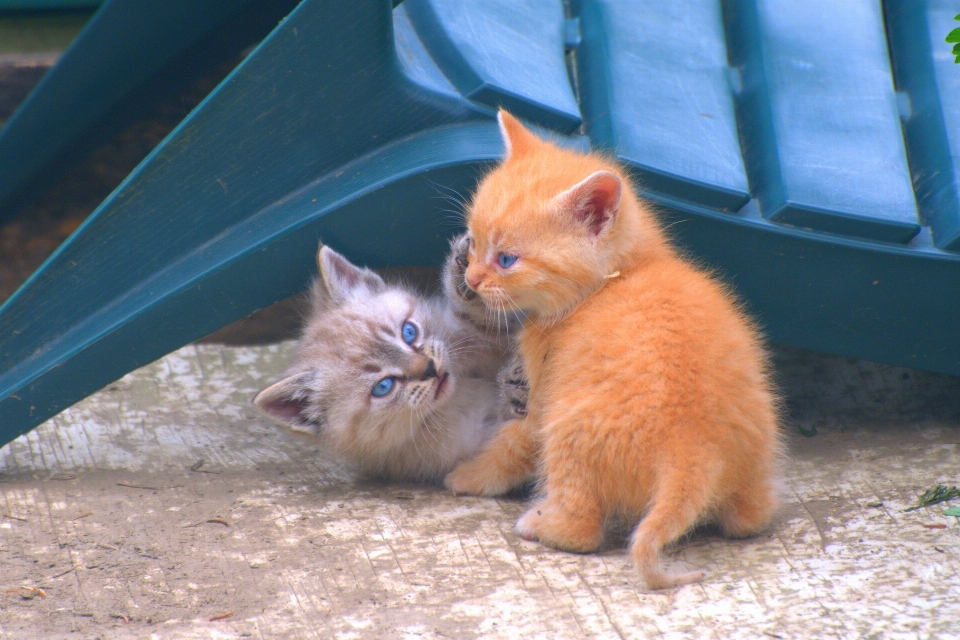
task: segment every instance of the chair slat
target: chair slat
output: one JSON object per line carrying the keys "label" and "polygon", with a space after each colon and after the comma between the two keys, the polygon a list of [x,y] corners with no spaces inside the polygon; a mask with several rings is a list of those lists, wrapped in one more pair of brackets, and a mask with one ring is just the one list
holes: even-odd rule
{"label": "chair slat", "polygon": [[794,226],[883,241],[906,243],[920,231],[906,157],[880,7],[876,0],[772,0],[734,0],[727,11],[728,35],[742,66],[744,88],[738,113],[745,133],[745,153],[753,187],[764,217]]}
{"label": "chair slat", "polygon": [[402,5],[427,49],[448,78],[464,97],[492,108],[505,107],[520,117],[564,133],[573,132],[581,123],[578,106],[568,76],[565,59],[565,22],[563,6],[559,0],[460,0],[453,2],[438,0],[406,0]]}
{"label": "chair slat", "polygon": [[960,10],[960,5],[950,0],[915,0],[885,3],[891,55],[897,86],[903,93],[904,127],[914,187],[923,224],[930,225],[935,244],[942,249],[960,251],[960,66],[955,64],[948,44],[944,42],[945,35],[959,24],[952,19]]}
{"label": "chair slat", "polygon": [[577,52],[582,108],[593,145],[611,150],[638,173],[640,188],[734,212],[749,200],[747,180],[740,151],[728,73],[726,49],[719,3],[709,0],[685,0],[677,2],[586,0],[581,5],[582,40]]}

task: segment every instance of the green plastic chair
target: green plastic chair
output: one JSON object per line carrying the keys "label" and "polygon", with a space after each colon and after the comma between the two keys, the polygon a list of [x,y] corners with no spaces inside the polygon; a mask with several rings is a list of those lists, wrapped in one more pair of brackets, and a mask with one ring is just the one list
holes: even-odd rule
{"label": "green plastic chair", "polygon": [[[774,342],[960,375],[960,71],[940,50],[952,16],[945,1],[886,3],[886,16],[874,0],[748,0],[712,1],[583,0],[566,7],[558,0],[406,0],[394,8],[389,0],[306,0],[297,6],[122,184],[0,310],[0,442],[9,441],[127,372],[308,286],[319,238],[369,267],[438,264],[453,232],[446,192],[466,194],[503,151],[493,114],[502,105],[556,139],[612,152],[630,169],[682,248],[730,282]],[[68,80],[49,80],[39,87],[0,134],[0,193],[15,193],[70,145],[57,140],[35,159],[23,122],[56,123],[56,111],[33,113]],[[60,62],[103,82],[90,40],[114,38],[121,22],[99,32],[93,23]],[[124,6],[163,7],[186,14],[204,4],[108,0],[96,15],[98,20]],[[32,168],[8,186],[11,157],[30,158]],[[144,36],[123,53],[134,60],[157,41]],[[60,103],[85,99],[73,86]]]}

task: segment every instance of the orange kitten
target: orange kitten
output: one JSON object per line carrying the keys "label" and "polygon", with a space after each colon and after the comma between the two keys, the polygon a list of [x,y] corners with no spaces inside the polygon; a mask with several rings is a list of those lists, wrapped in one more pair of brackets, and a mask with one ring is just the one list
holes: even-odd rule
{"label": "orange kitten", "polygon": [[699,581],[704,573],[667,574],[659,566],[659,551],[699,523],[716,521],[727,536],[752,536],[769,525],[778,503],[778,464],[781,454],[777,406],[760,337],[729,291],[707,274],[681,259],[667,242],[651,210],[635,196],[624,170],[601,156],[576,154],[540,140],[503,110],[499,119],[507,148],[507,159],[484,179],[467,213],[472,240],[466,280],[492,308],[519,308],[528,314],[518,342],[531,387],[527,417],[509,422],[478,457],[460,464],[444,481],[457,494],[498,495],[537,477],[540,497],[516,525],[522,536],[561,549],[586,553],[600,547],[607,517],[642,518],[632,536],[631,555],[650,589]]}

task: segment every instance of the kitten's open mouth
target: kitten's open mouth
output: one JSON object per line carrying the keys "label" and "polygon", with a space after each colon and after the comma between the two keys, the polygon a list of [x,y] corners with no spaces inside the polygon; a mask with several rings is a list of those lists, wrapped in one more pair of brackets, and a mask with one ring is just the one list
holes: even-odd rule
{"label": "kitten's open mouth", "polygon": [[449,373],[444,373],[442,376],[438,377],[438,382],[434,397],[435,401],[439,399],[445,392],[448,386]]}

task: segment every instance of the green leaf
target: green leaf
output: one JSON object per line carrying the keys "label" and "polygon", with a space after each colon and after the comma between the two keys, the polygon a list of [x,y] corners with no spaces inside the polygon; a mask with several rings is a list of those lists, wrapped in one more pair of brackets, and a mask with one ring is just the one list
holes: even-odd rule
{"label": "green leaf", "polygon": [[[960,28],[951,30],[946,37],[946,43],[960,43]],[[960,44],[955,44],[951,52],[956,56],[955,63],[960,64]],[[960,21],[960,14],[957,14],[954,18],[954,20]]]}
{"label": "green leaf", "polygon": [[948,516],[960,517],[960,507],[952,507],[943,511],[943,515]]}
{"label": "green leaf", "polygon": [[798,430],[803,436],[808,437],[814,437],[817,433],[817,429],[815,424],[811,424],[809,428],[806,428],[802,425],[798,425]]}

